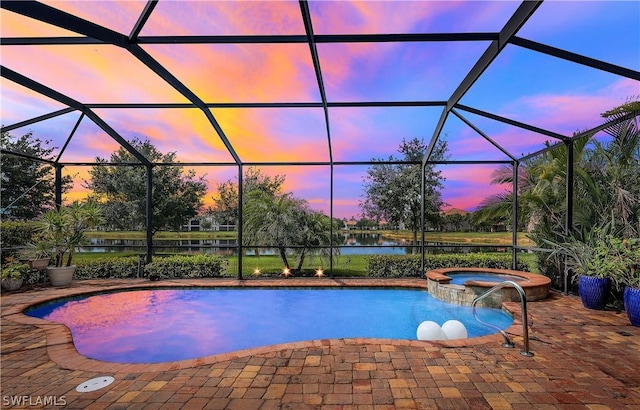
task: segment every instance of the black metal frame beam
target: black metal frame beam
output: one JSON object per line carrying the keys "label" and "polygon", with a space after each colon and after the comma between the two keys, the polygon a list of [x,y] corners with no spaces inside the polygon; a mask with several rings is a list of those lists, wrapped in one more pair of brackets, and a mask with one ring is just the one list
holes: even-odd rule
{"label": "black metal frame beam", "polygon": [[[333,221],[333,210],[334,178],[333,155],[331,133],[330,122],[326,92],[324,84],[320,61],[317,50],[311,16],[308,4],[306,0],[300,0],[299,4],[311,56],[318,86],[322,102],[322,106],[324,115],[330,166],[330,190],[329,194],[330,198],[329,212],[330,221]],[[329,271],[332,278],[333,276],[333,223],[330,223],[330,238]]]}
{"label": "black metal frame beam", "polygon": [[[304,35],[199,35],[177,36],[137,36],[139,33],[138,24],[144,24],[150,13],[146,8],[128,38],[131,43],[146,44],[301,44],[308,43],[308,37]],[[499,33],[408,33],[386,34],[374,34],[322,35],[314,34],[314,43],[357,43],[410,42],[446,42],[493,41],[499,39]],[[68,45],[89,44],[94,45],[111,44],[97,38],[82,36],[75,37],[69,36],[60,36],[56,37],[10,37],[2,38],[3,45]]]}
{"label": "black metal frame beam", "polygon": [[1,132],[6,132],[36,123],[69,113],[78,110],[72,107],[68,107],[48,114],[46,114],[36,117],[7,126],[1,126]]}
{"label": "black metal frame beam", "polygon": [[510,40],[510,43],[524,48],[562,59],[607,72],[628,78],[640,81],[640,72],[592,58],[540,43],[519,37],[515,37]]}
{"label": "black metal frame beam", "polygon": [[76,123],[72,129],[63,146],[60,150],[57,157],[56,157],[55,163],[60,163],[61,158],[77,129],[81,123],[85,115],[86,114],[82,113],[77,120]]}
{"label": "black metal frame beam", "polygon": [[48,5],[34,1],[5,1],[0,2],[0,7],[18,14],[46,23],[75,32],[100,41],[104,43],[125,47],[129,40],[127,36],[102,26],[96,24]]}
{"label": "black metal frame beam", "polygon": [[148,0],[143,11],[136,22],[130,33],[128,37],[129,41],[132,42],[137,40],[138,36],[157,4],[158,0]]}
{"label": "black metal frame beam", "polygon": [[493,40],[488,47],[456,89],[448,100],[435,129],[426,153],[424,154],[423,165],[427,162],[430,157],[451,109],[458,104],[460,100],[499,54],[506,45],[531,16],[542,3],[542,0],[534,1],[523,1],[499,33],[497,39]]}
{"label": "black metal frame beam", "polygon": [[570,137],[544,129],[510,119],[494,114],[460,104],[456,104],[455,107],[465,111],[491,119],[534,132],[554,138],[563,141],[570,139]]}
{"label": "black metal frame beam", "polygon": [[483,132],[476,126],[466,118],[456,111],[458,110],[452,109],[451,112],[468,126],[471,128],[497,149],[510,158],[514,161],[516,161],[516,158],[499,144]]}
{"label": "black metal frame beam", "polygon": [[138,159],[142,164],[150,164],[150,162],[105,122],[91,110],[79,102],[61,93],[3,66],[0,66],[0,75],[5,78],[34,91],[82,112],[93,121],[123,147]]}
{"label": "black metal frame beam", "polygon": [[[619,118],[612,120],[606,122],[600,125],[590,129],[581,132],[576,134],[569,139],[572,141],[582,138],[591,136],[600,131],[604,130],[621,122],[631,119],[635,117],[640,116],[640,110],[631,112]],[[535,157],[549,151],[559,147],[568,141],[558,142],[559,143],[551,144],[544,148],[519,158],[519,161],[525,161]]]}

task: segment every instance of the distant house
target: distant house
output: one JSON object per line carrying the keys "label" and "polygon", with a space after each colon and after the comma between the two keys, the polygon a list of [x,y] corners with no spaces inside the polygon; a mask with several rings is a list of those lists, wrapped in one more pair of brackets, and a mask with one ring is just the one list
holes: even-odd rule
{"label": "distant house", "polygon": [[344,229],[347,230],[353,230],[357,229],[357,221],[353,218],[350,219],[345,221],[344,222]]}
{"label": "distant house", "polygon": [[216,221],[213,217],[209,216],[199,216],[192,219],[186,224],[182,226],[182,231],[235,231],[235,225],[231,225],[221,224]]}

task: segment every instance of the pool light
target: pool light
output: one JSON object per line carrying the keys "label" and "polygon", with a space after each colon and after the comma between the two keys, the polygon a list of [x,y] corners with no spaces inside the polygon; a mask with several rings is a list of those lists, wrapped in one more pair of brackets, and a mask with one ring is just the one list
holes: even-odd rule
{"label": "pool light", "polygon": [[291,272],[290,269],[285,267],[284,269],[283,267],[283,270],[281,274],[281,276],[287,277],[291,276]]}
{"label": "pool light", "polygon": [[315,275],[313,276],[320,277],[324,277],[325,275],[324,276],[324,271],[321,269],[323,268],[319,268],[315,271]]}
{"label": "pool light", "polygon": [[428,340],[432,341],[439,340],[447,340],[447,336],[442,329],[436,322],[430,321],[424,321],[419,324],[417,331],[417,340]]}

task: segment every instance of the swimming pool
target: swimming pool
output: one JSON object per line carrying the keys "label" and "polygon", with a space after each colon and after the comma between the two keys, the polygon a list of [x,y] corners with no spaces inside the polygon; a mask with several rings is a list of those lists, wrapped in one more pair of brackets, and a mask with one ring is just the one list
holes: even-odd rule
{"label": "swimming pool", "polygon": [[[26,310],[27,315],[65,324],[71,331],[76,349],[86,357],[114,363],[155,363],[190,359],[251,348],[307,340],[342,338],[369,338],[416,339],[416,329],[421,322],[429,320],[442,324],[449,319],[459,320],[466,325],[470,337],[492,334],[496,330],[477,323],[469,307],[445,303],[431,297],[425,289],[379,288],[190,288],[171,289],[160,288],[98,294],[54,301]],[[505,329],[513,323],[512,317],[499,309],[479,309],[479,316],[484,321]]]}

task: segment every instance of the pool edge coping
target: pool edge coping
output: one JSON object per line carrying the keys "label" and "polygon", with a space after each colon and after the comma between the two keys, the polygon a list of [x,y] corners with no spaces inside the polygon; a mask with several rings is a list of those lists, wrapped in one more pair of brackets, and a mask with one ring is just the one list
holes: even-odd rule
{"label": "pool edge coping", "polygon": [[[82,355],[76,350],[70,330],[64,325],[28,316],[22,312],[32,306],[54,299],[108,291],[156,288],[167,286],[178,287],[369,287],[399,287],[427,289],[427,280],[418,278],[374,280],[366,279],[292,278],[282,280],[254,279],[244,281],[225,279],[179,279],[156,282],[134,279],[128,282],[120,280],[114,284],[104,283],[110,280],[96,281],[74,281],[71,287],[59,288],[45,288],[46,297],[30,298],[35,292],[25,292],[3,296],[1,318],[15,323],[35,326],[44,331],[46,336],[46,351],[51,360],[63,368],[71,370],[90,370],[98,372],[146,372],[167,371],[204,366],[244,357],[277,352],[282,350],[315,347],[333,347],[351,345],[361,345],[382,344],[396,346],[418,346],[426,349],[470,347],[494,342],[498,344],[503,340],[499,333],[473,338],[444,341],[427,341],[404,339],[358,338],[321,339],[299,342],[271,345],[185,360],[156,363],[113,363],[88,358]],[[505,330],[508,334],[518,336],[522,334],[519,304],[505,302],[502,307],[515,319],[510,327]],[[15,303],[5,304],[6,298],[19,300]]]}

